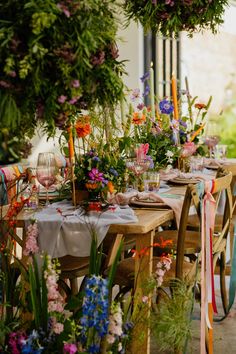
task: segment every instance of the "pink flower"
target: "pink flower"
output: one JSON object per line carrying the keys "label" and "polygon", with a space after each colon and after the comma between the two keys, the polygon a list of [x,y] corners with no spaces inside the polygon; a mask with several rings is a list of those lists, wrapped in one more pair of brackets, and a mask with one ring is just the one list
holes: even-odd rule
{"label": "pink flower", "polygon": [[65,343],[64,346],[63,350],[64,354],[73,354],[77,352],[77,346],[75,344],[71,343]]}
{"label": "pink flower", "polygon": [[93,181],[102,181],[104,180],[103,175],[103,173],[99,172],[100,171],[96,168],[92,168],[90,172],[89,173],[89,178]]}
{"label": "pink flower", "polygon": [[146,155],[149,149],[149,144],[147,143],[145,144],[140,144],[140,145],[136,150],[136,152],[137,160],[141,160],[146,158]]}
{"label": "pink flower", "polygon": [[69,10],[68,7],[63,4],[59,3],[58,2],[57,6],[65,15],[65,16],[69,18],[71,15]]}
{"label": "pink flower", "polygon": [[81,85],[80,84],[79,80],[74,80],[71,82],[71,86],[75,88],[77,88]]}
{"label": "pink flower", "polygon": [[143,296],[142,298],[142,302],[145,303],[147,303],[149,298],[147,297],[149,296]]}
{"label": "pink flower", "polygon": [[52,331],[56,334],[61,334],[59,333],[63,332],[64,328],[64,325],[62,323],[56,322],[53,326]]}
{"label": "pink flower", "polygon": [[29,256],[30,254],[34,254],[38,252],[39,250],[38,243],[37,245],[38,231],[38,227],[36,221],[34,224],[30,224],[27,229],[27,233],[26,240],[25,248],[23,252],[23,253],[25,256]]}
{"label": "pink flower", "polygon": [[185,158],[185,157],[189,157],[193,155],[196,151],[197,147],[194,143],[195,142],[185,142],[183,146],[183,150],[182,151],[181,156]]}
{"label": "pink flower", "polygon": [[58,97],[58,102],[62,104],[67,100],[67,96],[63,95],[62,95]]}

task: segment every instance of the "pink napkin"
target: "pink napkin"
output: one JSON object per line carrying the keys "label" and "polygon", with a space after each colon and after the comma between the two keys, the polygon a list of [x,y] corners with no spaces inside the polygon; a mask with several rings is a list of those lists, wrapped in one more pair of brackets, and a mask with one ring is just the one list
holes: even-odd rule
{"label": "pink napkin", "polygon": [[132,198],[136,197],[136,199],[140,201],[144,201],[150,199],[154,201],[152,202],[158,202],[163,203],[170,207],[173,211],[174,212],[176,221],[177,227],[179,227],[181,211],[182,211],[183,199],[165,198],[164,198],[157,194],[153,192],[148,193],[144,192],[143,192],[131,191],[133,192],[123,193],[118,193],[112,198],[111,198],[109,202],[112,202],[121,205],[128,205]]}

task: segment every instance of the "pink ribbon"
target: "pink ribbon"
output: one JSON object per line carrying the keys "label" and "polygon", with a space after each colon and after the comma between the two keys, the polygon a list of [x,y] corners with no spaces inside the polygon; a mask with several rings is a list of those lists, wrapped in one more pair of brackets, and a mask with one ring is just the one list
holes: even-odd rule
{"label": "pink ribbon", "polygon": [[213,245],[212,236],[214,231],[215,213],[216,204],[215,200],[212,195],[214,189],[214,185],[215,181],[214,180],[210,181],[205,181],[205,192],[203,200],[202,208],[201,221],[201,247],[202,251],[201,276],[201,346],[200,344],[201,349],[200,353],[205,354],[205,322],[208,328],[212,329],[211,323],[209,319],[208,304],[212,304],[212,308],[216,314],[217,312],[215,297],[214,281],[213,266]]}

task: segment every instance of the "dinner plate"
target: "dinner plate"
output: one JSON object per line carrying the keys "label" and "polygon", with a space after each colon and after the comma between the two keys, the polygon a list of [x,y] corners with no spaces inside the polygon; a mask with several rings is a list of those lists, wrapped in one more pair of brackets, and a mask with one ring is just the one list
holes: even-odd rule
{"label": "dinner plate", "polygon": [[130,202],[131,205],[133,205],[141,207],[158,208],[170,208],[163,202],[156,202],[150,199],[141,200],[133,199]]}
{"label": "dinner plate", "polygon": [[177,178],[174,178],[170,180],[169,179],[169,183],[178,184],[184,185],[189,184],[195,184],[200,182],[200,180],[199,179],[189,178],[175,177]]}
{"label": "dinner plate", "polygon": [[204,165],[204,169],[205,168],[213,170],[216,170],[221,166],[217,165],[210,164],[208,165]]}

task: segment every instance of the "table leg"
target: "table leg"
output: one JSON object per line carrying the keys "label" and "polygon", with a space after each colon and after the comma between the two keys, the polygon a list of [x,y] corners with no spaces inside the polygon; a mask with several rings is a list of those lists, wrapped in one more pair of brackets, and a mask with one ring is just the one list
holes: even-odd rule
{"label": "table leg", "polygon": [[132,342],[131,346],[133,354],[141,353],[143,354],[150,353],[150,328],[149,323],[151,303],[151,295],[146,303],[143,302],[143,296],[146,295],[145,290],[145,283],[152,273],[152,268],[153,248],[149,246],[153,245],[153,240],[155,233],[154,229],[153,231],[149,232],[146,234],[136,236],[136,248],[137,252],[135,260],[135,283],[134,306],[134,314],[133,312],[135,326],[133,331]]}

